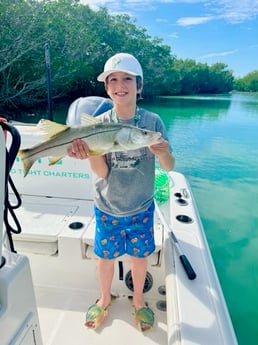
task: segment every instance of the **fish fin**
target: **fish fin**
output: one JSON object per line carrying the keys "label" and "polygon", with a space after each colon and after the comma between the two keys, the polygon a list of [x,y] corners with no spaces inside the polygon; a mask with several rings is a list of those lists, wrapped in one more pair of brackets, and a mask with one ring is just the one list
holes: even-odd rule
{"label": "fish fin", "polygon": [[26,153],[29,152],[30,149],[25,149],[23,150],[19,150],[17,155],[22,161],[24,169],[24,177],[26,177],[30,169],[36,160],[35,158],[27,157],[26,158]]}
{"label": "fish fin", "polygon": [[63,156],[58,156],[60,157],[51,157],[49,160],[49,166],[52,165],[54,165],[55,164],[63,158]]}
{"label": "fish fin", "polygon": [[98,119],[92,116],[85,113],[82,113],[81,116],[81,126],[85,126],[94,125],[101,123],[102,123],[101,120]]}
{"label": "fish fin", "polygon": [[129,146],[127,145],[129,144],[125,143],[119,141],[119,143],[115,144],[124,150],[124,151],[128,151],[131,149],[127,147]]}
{"label": "fish fin", "polygon": [[106,153],[106,151],[102,150],[89,150],[89,156],[100,156]]}
{"label": "fish fin", "polygon": [[41,119],[37,125],[37,126],[44,134],[44,140],[52,139],[53,138],[59,134],[69,129],[70,127],[66,125],[57,123],[49,120],[43,119]]}

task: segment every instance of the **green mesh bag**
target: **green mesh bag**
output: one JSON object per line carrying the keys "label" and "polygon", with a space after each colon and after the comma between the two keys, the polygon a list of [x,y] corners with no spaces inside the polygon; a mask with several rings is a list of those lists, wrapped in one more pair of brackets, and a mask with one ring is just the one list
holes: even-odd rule
{"label": "green mesh bag", "polygon": [[157,166],[155,168],[155,176],[154,193],[154,197],[158,204],[162,204],[166,202],[169,198],[169,194],[170,190],[169,185],[169,178],[167,172],[162,169],[161,167]]}

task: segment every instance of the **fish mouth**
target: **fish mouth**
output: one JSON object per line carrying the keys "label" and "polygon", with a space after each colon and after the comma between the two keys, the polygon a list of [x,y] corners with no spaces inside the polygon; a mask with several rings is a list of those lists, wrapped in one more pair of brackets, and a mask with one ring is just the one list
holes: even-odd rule
{"label": "fish mouth", "polygon": [[163,141],[163,140],[162,136],[160,132],[157,132],[157,144],[164,142]]}

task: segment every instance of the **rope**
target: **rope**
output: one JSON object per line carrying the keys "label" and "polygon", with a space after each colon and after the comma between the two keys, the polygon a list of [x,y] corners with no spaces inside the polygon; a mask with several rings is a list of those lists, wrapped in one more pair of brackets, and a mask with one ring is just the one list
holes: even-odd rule
{"label": "rope", "polygon": [[[12,142],[8,153],[7,147],[6,149],[6,155],[5,178],[5,195],[3,219],[5,224],[7,237],[9,242],[10,250],[16,254],[12,237],[12,233],[18,234],[21,233],[21,227],[19,222],[14,211],[16,209],[20,207],[22,203],[20,196],[16,188],[12,179],[11,180],[10,172],[20,147],[20,135],[18,131],[13,127],[5,123],[1,122],[0,124],[4,131],[9,131],[12,137]],[[9,200],[9,191],[8,186],[9,184],[16,199],[16,204],[11,204]],[[10,219],[11,217],[15,226],[15,227],[11,226]]]}

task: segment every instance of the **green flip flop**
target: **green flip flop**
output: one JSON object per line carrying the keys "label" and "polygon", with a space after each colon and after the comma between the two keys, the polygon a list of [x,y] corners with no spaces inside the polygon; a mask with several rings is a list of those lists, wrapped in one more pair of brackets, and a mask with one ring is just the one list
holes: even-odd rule
{"label": "green flip flop", "polygon": [[133,313],[136,325],[138,329],[142,332],[144,332],[152,329],[154,324],[154,312],[147,306],[146,306],[137,310]]}
{"label": "green flip flop", "polygon": [[111,304],[117,297],[118,296],[111,295],[111,301],[110,303],[105,309],[101,307],[97,304],[98,300],[97,299],[96,303],[89,307],[87,312],[86,315],[86,320],[84,324],[87,328],[95,330],[103,323],[106,318],[108,314],[108,309]]}

